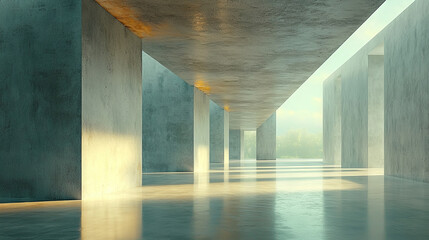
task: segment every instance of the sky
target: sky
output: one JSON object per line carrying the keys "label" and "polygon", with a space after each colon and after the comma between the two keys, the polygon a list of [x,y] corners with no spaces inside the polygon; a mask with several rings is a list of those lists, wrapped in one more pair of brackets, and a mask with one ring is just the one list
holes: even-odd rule
{"label": "sky", "polygon": [[323,87],[322,82],[309,82],[301,86],[277,111],[277,137],[285,134],[291,130],[304,129],[309,132],[314,133],[322,133],[323,109],[323,96],[322,92]]}

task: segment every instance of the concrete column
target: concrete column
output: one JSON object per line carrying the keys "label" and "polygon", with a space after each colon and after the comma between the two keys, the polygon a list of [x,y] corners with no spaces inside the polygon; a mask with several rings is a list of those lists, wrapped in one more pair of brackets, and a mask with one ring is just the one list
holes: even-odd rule
{"label": "concrete column", "polygon": [[107,193],[120,191],[130,187],[141,186],[141,164],[142,160],[141,143],[142,110],[141,53],[141,40],[95,2],[91,0],[82,0],[82,7],[82,94],[82,190],[83,198],[89,198],[100,197]]}
{"label": "concrete column", "polygon": [[368,58],[368,167],[376,168],[380,168],[384,167],[384,55],[369,55]]}
{"label": "concrete column", "polygon": [[323,83],[323,132],[324,154],[324,163],[327,164],[337,165],[341,165],[341,77],[339,77],[328,79]]}
{"label": "concrete column", "polygon": [[361,54],[354,57],[345,64],[343,65],[341,75],[341,146],[341,166],[347,168],[368,168],[368,54]]}
{"label": "concrete column", "polygon": [[244,131],[239,129],[233,129],[229,130],[229,159],[232,160],[240,160],[244,159]]}
{"label": "concrete column", "polygon": [[229,112],[225,111],[224,114],[224,130],[223,128],[224,134],[224,170],[229,170],[229,158],[230,160],[229,153],[229,116]]}
{"label": "concrete column", "polygon": [[0,4],[0,90],[1,94],[0,111],[0,198],[13,200],[42,200],[75,199],[99,197],[105,194],[141,185],[141,40],[92,0],[73,1],[38,0],[36,5],[34,1],[7,1]]}
{"label": "concrete column", "polygon": [[273,113],[261,126],[257,128],[256,135],[256,160],[276,160],[276,113]]}
{"label": "concrete column", "polygon": [[427,27],[429,23],[429,1],[423,0],[417,0],[389,26],[385,39],[384,55],[385,59],[385,94],[384,98],[385,102],[385,174],[410,179],[429,182],[429,75],[429,31]]}
{"label": "concrete column", "polygon": [[223,163],[226,168],[229,164],[229,113],[212,101],[210,101],[210,162],[215,163]]}
{"label": "concrete column", "polygon": [[142,126],[142,132],[143,172],[189,171],[193,171],[197,163],[200,170],[208,168],[209,164],[209,101],[206,95],[197,89],[187,83],[163,66],[143,51],[142,56],[143,67],[142,74],[143,89],[142,100],[143,117]]}
{"label": "concrete column", "polygon": [[194,172],[205,172],[209,171],[210,163],[210,109],[209,104],[210,100],[204,93],[196,88],[194,88],[194,136],[193,140],[194,144]]}

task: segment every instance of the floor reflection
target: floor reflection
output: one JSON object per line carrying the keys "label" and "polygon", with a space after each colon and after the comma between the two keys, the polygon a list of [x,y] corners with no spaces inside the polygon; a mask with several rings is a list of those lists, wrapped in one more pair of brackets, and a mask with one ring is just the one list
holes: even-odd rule
{"label": "floor reflection", "polygon": [[82,201],[81,208],[81,239],[85,240],[98,239],[112,240],[117,239],[140,239],[142,235],[142,202],[137,200],[119,199],[114,198],[101,201]]}
{"label": "floor reflection", "polygon": [[185,239],[378,239],[429,239],[429,184],[410,181],[383,176],[383,169],[342,169],[337,166],[327,166],[316,160],[290,160],[262,161],[249,160],[245,161],[232,161],[229,170],[224,171],[222,166],[212,166],[210,173],[159,173],[143,174],[143,186],[102,201],[73,201],[30,203],[0,204],[0,239]]}

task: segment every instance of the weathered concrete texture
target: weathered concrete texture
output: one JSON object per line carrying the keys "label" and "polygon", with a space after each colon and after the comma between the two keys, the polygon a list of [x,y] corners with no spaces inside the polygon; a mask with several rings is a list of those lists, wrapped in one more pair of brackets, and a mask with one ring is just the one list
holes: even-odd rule
{"label": "weathered concrete texture", "polygon": [[368,55],[360,55],[354,57],[345,64],[342,69],[341,74],[341,131],[342,142],[341,143],[341,163],[342,167],[351,168],[364,168],[368,166],[368,67]]}
{"label": "weathered concrete texture", "polygon": [[149,172],[182,171],[205,171],[209,169],[210,114],[208,97],[199,90],[188,84],[144,52],[142,54],[142,81],[143,85],[142,104],[142,114],[143,118],[142,122],[143,172]]}
{"label": "weathered concrete texture", "polygon": [[194,172],[205,172],[209,171],[210,165],[210,109],[209,104],[210,100],[205,94],[196,88],[194,88],[194,130],[194,136],[193,140],[194,144]]}
{"label": "weathered concrete texture", "polygon": [[323,84],[323,135],[324,149],[324,163],[326,164],[341,165],[341,77],[339,77],[326,80]]}
{"label": "weathered concrete texture", "polygon": [[229,159],[234,160],[240,160],[244,159],[244,131],[239,129],[233,129],[229,130]]}
{"label": "weathered concrete texture", "polygon": [[210,99],[210,162],[215,163],[223,163],[224,149],[224,109],[212,101]]}
{"label": "weathered concrete texture", "polygon": [[428,69],[429,63],[429,1],[423,0],[417,0],[388,27],[385,39],[385,162],[385,174],[416,180],[429,182],[429,73]]}
{"label": "weathered concrete texture", "polygon": [[210,94],[210,98],[221,106],[228,104],[230,108],[230,123],[232,129],[255,129],[260,125],[298,89],[310,76],[385,0],[286,0],[215,1],[211,0],[188,1],[166,0],[160,1],[146,0],[96,0],[116,17],[142,37],[143,50],[152,56],[187,82]]}
{"label": "weathered concrete texture", "polygon": [[224,135],[224,170],[229,170],[229,165],[230,167],[229,161],[230,157],[229,156],[229,131],[230,133],[229,126],[229,122],[230,118],[229,113],[230,112],[224,111],[224,129],[223,127]]}
{"label": "weathered concrete texture", "polygon": [[384,165],[384,55],[369,55],[368,58],[368,167],[382,168]]}
{"label": "weathered concrete texture", "polygon": [[226,167],[229,163],[229,113],[212,101],[210,101],[210,162],[215,163],[225,163]]}
{"label": "weathered concrete texture", "polygon": [[142,160],[141,141],[142,112],[141,49],[141,40],[96,3],[92,0],[82,0],[82,7],[82,195],[83,199],[98,197],[107,193],[116,192],[133,187],[141,186],[141,164]]}
{"label": "weathered concrete texture", "polygon": [[81,198],[81,2],[72,0],[38,0],[36,1],[0,1],[0,198],[24,198],[28,200],[76,199]]}
{"label": "weathered concrete texture", "polygon": [[256,160],[272,160],[276,159],[276,113],[273,113],[262,125],[257,128],[256,135]]}
{"label": "weathered concrete texture", "polygon": [[144,52],[142,54],[142,81],[143,85],[142,102],[142,114],[143,118],[142,123],[142,164],[144,172],[185,171],[194,171],[194,145],[193,141],[194,133],[194,88],[188,84]]}

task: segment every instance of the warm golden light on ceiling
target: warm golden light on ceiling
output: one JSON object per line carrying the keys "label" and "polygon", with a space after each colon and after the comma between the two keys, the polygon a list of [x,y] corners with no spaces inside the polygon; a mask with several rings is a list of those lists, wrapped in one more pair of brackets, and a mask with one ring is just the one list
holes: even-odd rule
{"label": "warm golden light on ceiling", "polygon": [[224,104],[224,110],[228,112],[230,112],[230,107],[227,103],[225,106]]}
{"label": "warm golden light on ceiling", "polygon": [[195,14],[193,20],[193,29],[196,31],[200,32],[205,30],[205,26],[206,24],[204,16],[199,12]]}
{"label": "warm golden light on ceiling", "polygon": [[194,82],[194,86],[203,92],[207,94],[209,94],[211,90],[211,88],[208,84],[208,83],[204,81],[199,79]]}
{"label": "warm golden light on ceiling", "polygon": [[137,13],[126,5],[120,4],[114,1],[104,0],[96,0],[100,5],[120,22],[129,29],[140,38],[148,37],[149,36],[153,36],[153,27],[148,24],[144,23],[137,19],[136,20]]}

